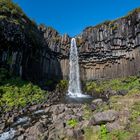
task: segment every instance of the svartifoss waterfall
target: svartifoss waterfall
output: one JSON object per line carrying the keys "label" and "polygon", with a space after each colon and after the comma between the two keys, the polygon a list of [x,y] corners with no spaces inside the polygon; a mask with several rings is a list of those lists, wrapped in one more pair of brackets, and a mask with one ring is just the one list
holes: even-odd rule
{"label": "svartifoss waterfall", "polygon": [[68,95],[74,97],[81,97],[85,96],[81,93],[80,78],[79,69],[78,57],[78,53],[77,49],[76,42],[75,38],[72,38],[71,42],[70,55],[70,59],[69,57],[70,61],[70,65],[69,80]]}

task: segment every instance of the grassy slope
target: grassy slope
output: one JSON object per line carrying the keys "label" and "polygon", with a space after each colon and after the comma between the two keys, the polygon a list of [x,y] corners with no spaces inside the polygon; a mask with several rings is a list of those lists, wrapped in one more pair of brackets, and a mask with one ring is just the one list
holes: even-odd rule
{"label": "grassy slope", "polygon": [[14,109],[19,109],[26,106],[26,105],[39,103],[43,102],[46,98],[47,94],[48,93],[42,90],[37,86],[32,84],[32,83],[25,81],[22,80],[18,77],[11,76],[6,69],[0,68],[0,110],[4,112],[7,111]]}
{"label": "grassy slope", "polygon": [[[99,107],[96,111],[92,112],[89,108],[86,108],[85,111],[86,118],[90,118],[94,113],[107,110],[109,109],[113,109],[117,111],[121,114],[119,118],[119,120],[120,124],[124,127],[123,129],[110,132],[108,132],[105,125],[100,125],[100,129],[98,132],[93,125],[93,127],[86,128],[85,131],[86,140],[132,140],[138,139],[137,136],[139,134],[140,130],[140,121],[139,123],[140,115],[140,78],[135,76],[130,76],[132,77],[122,78],[117,79],[101,82],[95,83],[97,82],[91,82],[87,83],[86,87],[88,91],[93,92],[91,91],[102,92],[108,89],[111,89],[115,91],[125,90],[129,92],[125,96],[121,96],[119,95],[113,96],[109,99],[109,103]],[[128,119],[126,116],[125,112],[128,112]],[[88,115],[89,117],[86,116]]]}
{"label": "grassy slope", "polygon": [[111,90],[118,91],[125,90],[129,92],[129,93],[134,92],[140,92],[140,77],[132,76],[124,78],[122,78],[113,79],[113,80],[104,81],[94,82],[96,81],[87,82],[85,86],[85,91],[88,92],[92,92],[101,93],[107,90]]}

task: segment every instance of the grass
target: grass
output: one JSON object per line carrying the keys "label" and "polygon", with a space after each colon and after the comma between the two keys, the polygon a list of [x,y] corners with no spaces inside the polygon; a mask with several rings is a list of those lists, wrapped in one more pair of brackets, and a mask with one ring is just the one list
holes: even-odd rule
{"label": "grass", "polygon": [[83,104],[84,117],[85,120],[89,120],[90,119],[92,115],[92,111],[91,110],[87,104],[85,104],[84,106]]}
{"label": "grass", "polygon": [[71,119],[67,121],[67,125],[69,125],[71,127],[76,127],[78,123],[79,122],[75,119]]}
{"label": "grass", "polygon": [[140,102],[135,102],[131,108],[131,115],[130,119],[131,121],[135,121],[139,116],[140,118]]}
{"label": "grass", "polygon": [[103,126],[100,126],[99,130],[94,128],[96,127],[95,126],[90,128],[86,128],[85,131],[85,140],[131,140],[129,139],[133,138],[133,134],[124,130],[121,130],[113,131],[109,133],[106,128],[105,125],[101,125]]}
{"label": "grass", "polygon": [[0,0],[0,11],[3,13],[7,13],[5,14],[12,13],[13,15],[20,14],[23,16],[25,16],[25,15],[20,7],[15,3],[14,4],[12,0]]}
{"label": "grass", "polygon": [[125,90],[129,91],[127,92],[129,93],[123,96],[117,95],[113,96],[109,99],[108,103],[104,105],[99,107],[98,109],[93,112],[89,113],[90,112],[88,108],[86,106],[85,109],[85,115],[86,113],[88,117],[86,117],[84,118],[89,120],[89,119],[94,113],[110,109],[116,110],[120,114],[118,119],[119,119],[120,126],[124,126],[120,128],[122,129],[120,130],[113,130],[110,132],[108,132],[105,125],[100,125],[99,127],[100,129],[96,131],[95,130],[95,126],[92,126],[85,129],[85,140],[93,140],[91,139],[98,140],[126,140],[137,139],[137,135],[139,134],[140,130],[140,121],[139,123],[140,115],[140,78],[135,76],[133,76],[129,77],[116,79],[100,82],[90,82],[90,84],[88,84],[88,88],[90,89],[90,92],[97,91],[101,91],[99,92],[109,89],[117,91],[124,90]]}
{"label": "grass", "polygon": [[32,83],[25,81],[22,80],[18,77],[14,77],[9,74],[8,71],[2,68],[0,70],[0,110],[2,110],[4,112],[9,111],[15,108],[21,108],[26,106],[27,105],[31,104],[35,104],[43,102],[46,98],[47,94],[47,92],[40,89],[37,85],[33,85]]}
{"label": "grass", "polygon": [[101,93],[107,90],[111,90],[118,91],[124,90],[129,91],[129,94],[135,90],[135,92],[139,92],[140,90],[140,78],[135,76],[129,76],[131,77],[124,78],[120,78],[106,81],[94,82],[96,81],[87,82],[85,86],[85,91],[88,92],[92,92]]}
{"label": "grass", "polygon": [[85,140],[99,140],[99,130],[98,130],[93,126],[94,127],[89,127],[84,129],[85,133]]}
{"label": "grass", "polygon": [[[41,35],[39,30],[38,29],[37,25],[33,20],[29,19],[19,6],[11,0],[0,0],[0,20],[4,22],[6,24],[1,24],[1,36],[3,36],[5,27],[5,25],[10,24],[11,26],[11,30],[14,26],[14,32],[12,32],[13,41],[14,43],[18,42],[18,45],[21,46],[21,44],[19,42],[24,42],[20,40],[22,38],[19,38],[20,36],[17,38],[17,34],[18,35],[22,34],[23,38],[25,37],[26,41],[27,39],[33,47],[39,47],[43,45],[42,35]],[[16,27],[17,30],[15,30],[15,25]],[[8,45],[4,45],[5,47]],[[17,40],[19,39],[20,41]],[[9,43],[11,43],[10,41]],[[7,42],[6,44],[8,44]],[[7,41],[8,43],[8,40]]]}
{"label": "grass", "polygon": [[119,26],[114,24],[116,23],[116,22],[121,19],[127,18],[133,16],[134,13],[139,13],[140,12],[140,8],[137,8],[129,12],[128,13],[127,15],[116,19],[111,21],[109,20],[103,22],[94,26],[87,27],[85,30],[91,31],[95,28],[101,28],[103,26],[107,26],[105,27],[109,30],[112,29],[113,30],[117,30]]}

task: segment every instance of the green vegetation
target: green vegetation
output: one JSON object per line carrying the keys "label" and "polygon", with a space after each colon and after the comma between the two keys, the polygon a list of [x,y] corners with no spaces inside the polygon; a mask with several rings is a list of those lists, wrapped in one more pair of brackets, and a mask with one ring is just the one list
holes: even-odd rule
{"label": "green vegetation", "polygon": [[20,19],[19,21],[18,17],[28,18],[26,16],[20,7],[16,4],[11,1],[13,0],[0,0],[0,14],[3,15],[3,17],[1,16],[0,20],[2,18],[3,18],[7,17],[5,18],[10,19],[15,18],[16,22],[19,23]]}
{"label": "green vegetation", "polygon": [[131,77],[124,78],[120,78],[106,81],[98,82],[93,81],[91,82],[87,82],[85,87],[85,91],[88,92],[92,92],[101,93],[105,91],[111,89],[109,90],[119,91],[124,90],[128,91],[129,89],[129,94],[133,93],[133,91],[138,92],[140,91],[140,78],[135,76],[129,76]]}
{"label": "green vegetation", "polygon": [[132,134],[124,130],[119,131],[121,130],[119,130],[110,132],[109,133],[105,125],[101,125],[99,128],[95,127],[96,126],[90,128],[86,128],[85,131],[85,140],[130,140],[131,137],[132,139]]}
{"label": "green vegetation", "polygon": [[[107,110],[110,109],[116,110],[116,111],[120,112],[119,120],[120,126],[124,126],[119,128],[122,130],[113,130],[110,132],[109,133],[105,125],[100,125],[98,129],[97,126],[93,126],[85,129],[85,140],[93,140],[91,139],[98,140],[126,140],[137,139],[137,137],[140,131],[140,84],[140,78],[135,76],[130,76],[132,77],[122,78],[107,81],[99,82],[88,82],[88,86],[87,86],[90,92],[94,91],[98,91],[102,92],[109,89],[117,91],[123,90],[127,90],[128,92],[129,93],[123,96],[116,95],[111,97],[108,102],[108,104],[104,104],[95,110],[96,111],[91,112],[89,107],[87,105],[86,107],[84,106],[85,111],[85,116],[89,116],[87,117],[84,118],[89,120],[90,116],[93,116],[94,113]],[[128,112],[128,114],[123,112]]]}
{"label": "green vegetation", "polygon": [[132,135],[128,132],[123,130],[120,131],[120,130],[116,131],[112,131],[111,133],[108,133],[105,140],[130,140],[131,136]]}
{"label": "green vegetation", "polygon": [[23,12],[21,8],[16,4],[11,1],[13,0],[0,0],[0,9],[3,13],[7,12],[5,13],[10,12],[11,13],[12,12],[13,14],[17,13],[15,14],[19,13],[22,13],[23,15]]}
{"label": "green vegetation", "polygon": [[76,127],[78,123],[79,122],[75,119],[71,119],[67,121],[67,125],[69,125],[71,127]]}
{"label": "green vegetation", "polygon": [[129,140],[131,139],[133,135],[131,133],[124,130],[119,131],[121,130],[119,130],[110,132],[108,132],[105,125],[102,125],[102,127],[101,125],[99,129],[96,128],[95,130],[95,127],[87,128],[85,130],[85,140]]}
{"label": "green vegetation", "polygon": [[91,108],[90,110],[89,107],[86,103],[83,107],[84,113],[84,119],[87,120],[85,119],[90,119],[90,118],[92,114]]}
{"label": "green vegetation", "polygon": [[66,80],[60,80],[58,84],[57,83],[57,87],[56,87],[59,92],[65,92],[67,90],[68,86],[68,81]]}
{"label": "green vegetation", "polygon": [[132,107],[131,110],[131,115],[130,120],[132,121],[136,121],[137,118],[140,117],[140,102],[135,102]]}
{"label": "green vegetation", "polygon": [[[24,42],[26,38],[29,42],[30,42],[32,46],[37,47],[35,46],[39,47],[43,45],[43,42],[42,37],[35,22],[27,17],[20,7],[15,3],[11,0],[0,0],[0,20],[1,20],[6,24],[1,24],[0,29],[1,27],[1,35],[3,35],[3,30],[6,28],[5,25],[10,24],[12,30],[12,26],[14,28],[14,32],[12,34],[13,39],[14,43],[18,42],[19,45],[20,46],[19,42]],[[16,38],[21,34],[23,34],[21,35],[26,37],[25,38],[23,37],[24,40],[17,41],[17,40],[22,38]],[[8,41],[7,39],[6,45],[3,46],[8,46]],[[17,26],[16,31],[15,29],[15,25]],[[7,30],[8,32],[8,27]],[[34,54],[33,56],[35,56]]]}
{"label": "green vegetation", "polygon": [[25,107],[26,105],[40,103],[46,99],[47,93],[39,88],[38,86],[32,84],[32,83],[25,81],[22,80],[18,77],[11,77],[11,76],[6,69],[2,68],[0,68],[0,110],[4,111],[8,111],[12,109],[17,108]]}
{"label": "green vegetation", "polygon": [[87,31],[91,32],[93,28],[101,28],[102,26],[106,26],[108,30],[112,29],[113,30],[117,30],[118,26],[117,23],[115,26],[115,23],[119,20],[130,17],[131,16],[135,13],[139,13],[140,12],[140,8],[137,8],[131,11],[125,16],[121,17],[111,21],[109,20],[107,20],[101,23],[96,25],[97,26],[90,26],[85,29],[85,30],[89,30]]}
{"label": "green vegetation", "polygon": [[107,136],[108,132],[106,126],[105,125],[101,125],[100,130],[99,136],[101,140],[107,140]]}
{"label": "green vegetation", "polygon": [[92,127],[88,128],[90,127],[84,129],[85,133],[85,140],[99,140],[99,130],[95,127],[94,126]]}
{"label": "green vegetation", "polygon": [[140,8],[137,8],[133,10],[128,13],[127,16],[134,14],[132,13],[136,13],[140,12]]}

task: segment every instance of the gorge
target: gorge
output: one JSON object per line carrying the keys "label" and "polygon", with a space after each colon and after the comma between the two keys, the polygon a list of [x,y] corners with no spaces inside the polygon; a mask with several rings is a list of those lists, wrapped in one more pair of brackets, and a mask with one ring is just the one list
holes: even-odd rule
{"label": "gorge", "polygon": [[[110,79],[119,77],[123,77],[131,75],[139,75],[139,62],[140,30],[140,16],[139,9],[136,9],[125,17],[118,19],[114,21],[107,21],[101,24],[94,27],[89,27],[84,30],[80,35],[76,36],[77,44],[79,52],[80,70],[81,78],[83,81],[88,80],[106,79]],[[25,21],[21,21],[25,27],[24,32],[22,32],[21,24],[16,24],[2,18],[0,23],[3,28],[1,35],[1,44],[5,45],[1,47],[1,64],[9,65],[9,69],[19,75],[22,75],[26,79],[30,79],[34,81],[39,81],[42,79],[53,79],[53,77],[60,79],[68,79],[69,71],[69,54],[70,42],[71,38],[67,35],[62,36],[55,30],[49,27],[45,27],[44,25],[35,26],[31,27],[31,23],[28,23],[28,26],[30,26],[31,30],[34,34],[34,39],[35,41],[39,40],[39,43],[29,42],[29,39],[25,37],[26,31],[27,22],[31,22],[26,17]],[[16,40],[17,32],[19,37]],[[16,43],[16,46],[11,46]],[[7,26],[5,29],[5,24]],[[35,37],[37,35],[38,39]],[[38,45],[39,47],[34,47]],[[23,45],[24,51],[22,48]],[[8,33],[11,32],[11,34]]]}
{"label": "gorge", "polygon": [[[52,28],[42,24],[38,25],[33,21],[27,17],[20,7],[11,0],[0,0],[0,140],[140,140],[140,62],[140,8],[135,9],[123,17],[112,21],[106,21],[98,25],[85,28],[81,33],[73,38],[66,34],[62,35]],[[62,99],[66,97],[66,94],[77,99],[81,97],[94,97],[82,102],[71,102]]]}

